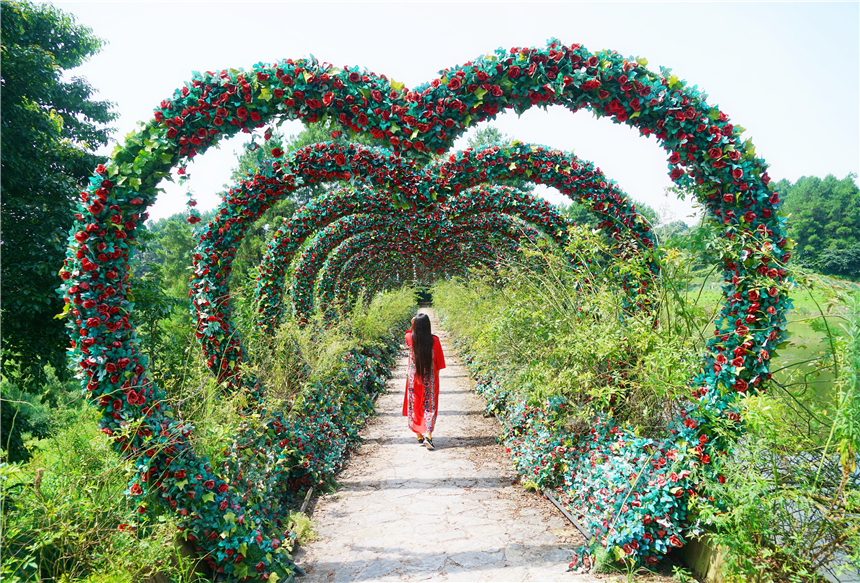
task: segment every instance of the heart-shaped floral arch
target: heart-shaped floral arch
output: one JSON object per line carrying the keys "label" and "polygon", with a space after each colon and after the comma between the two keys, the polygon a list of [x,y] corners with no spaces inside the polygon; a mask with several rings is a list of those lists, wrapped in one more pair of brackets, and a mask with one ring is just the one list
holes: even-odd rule
{"label": "heart-shaped floral arch", "polygon": [[[406,159],[424,160],[447,151],[467,129],[509,108],[520,113],[534,106],[561,105],[575,112],[583,108],[656,137],[668,154],[671,179],[681,186],[697,186],[698,197],[709,216],[722,222],[728,247],[721,259],[725,299],[699,373],[690,381],[694,399],[674,430],[679,462],[702,466],[705,475],[717,479],[716,455],[732,446],[726,431],[714,434],[714,423],[742,430],[736,401],[739,393],[758,390],[769,377],[769,358],[785,334],[787,283],[783,265],[789,258],[784,222],[776,214],[779,198],[770,185],[765,165],[726,114],[706,102],[704,96],[681,80],[649,71],[642,59],[628,59],[610,50],[592,53],[579,44],[567,46],[553,39],[547,47],[500,50],[442,72],[439,78],[414,90],[357,67],[340,69],[310,58],[255,65],[250,72],[235,69],[197,74],[119,146],[106,166],[99,166],[82,196],[61,274],[69,315],[72,355],[90,403],[102,412],[100,427],[121,452],[135,456],[137,470],[128,494],[164,504],[186,520],[184,527],[220,570],[234,579],[290,573],[279,521],[268,519],[270,500],[248,499],[245,483],[236,476],[221,476],[193,452],[188,439],[191,430],[166,407],[163,391],[150,381],[146,358],[140,354],[132,318],[134,305],[128,291],[135,236],[157,194],[157,184],[176,167],[237,132],[260,127],[276,119],[300,119],[310,124],[331,116],[351,132],[370,133]],[[635,560],[654,559],[667,551],[652,539],[653,520],[683,525],[686,501],[697,486],[684,477],[674,488],[681,494],[665,501],[660,485],[644,487],[641,497],[657,497],[646,517],[638,506],[619,513],[611,503],[601,511],[617,516],[597,540],[609,546],[636,541]],[[418,188],[408,193],[389,191],[402,206],[424,208],[438,202],[441,195]],[[264,191],[252,201],[237,196],[237,207],[254,214],[270,195]],[[293,421],[273,414],[273,433]],[[223,236],[230,237],[231,212],[225,213]],[[281,478],[273,477],[266,487],[278,488]],[[270,175],[273,193],[279,181]]]}
{"label": "heart-shaped floral arch", "polygon": [[[448,259],[451,251],[457,250],[462,241],[453,240],[455,246],[439,244],[440,237],[450,239],[464,231],[484,233],[491,235],[503,236],[517,240],[522,236],[532,239],[538,237],[538,231],[516,222],[507,215],[495,213],[487,213],[449,223],[439,218],[428,218],[424,215],[416,214],[408,219],[406,223],[394,226],[389,216],[358,214],[339,219],[317,233],[299,258],[295,268],[294,283],[292,289],[293,303],[298,319],[307,319],[313,313],[314,301],[314,287],[319,275],[321,289],[328,289],[328,285],[323,286],[323,281],[329,281],[335,275],[329,275],[330,270],[337,268],[333,264],[327,269],[323,269],[330,255],[345,241],[362,233],[385,231],[396,228],[415,239],[416,234],[421,234],[418,258],[423,259],[428,256]],[[393,266],[380,263],[376,257],[364,264],[374,273],[394,270]],[[328,298],[345,300],[345,293],[338,289],[331,289]],[[565,233],[563,220],[557,233]],[[411,281],[410,277],[400,281]]]}
{"label": "heart-shaped floral arch", "polygon": [[[289,176],[300,176],[305,184],[334,180],[359,180],[381,190],[394,189],[407,198],[415,192],[426,198],[443,200],[481,184],[523,180],[552,186],[600,217],[600,225],[610,237],[617,238],[621,232],[641,248],[651,248],[655,244],[649,226],[638,214],[629,199],[591,163],[566,153],[534,145],[516,143],[508,145],[466,150],[451,155],[447,160],[417,169],[392,156],[390,151],[363,147],[358,145],[318,144],[301,149],[279,169],[283,172],[289,167]],[[286,271],[294,253],[304,241],[309,229],[322,227],[332,218],[357,211],[361,201],[328,201],[321,198],[284,221],[269,244],[261,267],[257,293],[261,314],[258,324],[271,332],[275,328],[283,310],[281,302]],[[388,212],[392,213],[401,206],[390,202]]]}
{"label": "heart-shaped floral arch", "polygon": [[[515,254],[523,239],[536,241],[547,236],[534,228],[519,224],[506,215],[488,214],[469,220],[442,226],[428,238],[406,226],[388,226],[359,233],[342,241],[324,260],[319,270],[319,307],[324,310],[334,302],[345,299],[363,283],[372,289],[370,281],[378,278],[379,274],[390,271],[398,274],[398,263],[410,271],[413,259],[424,267],[430,275],[443,273],[460,274],[464,268],[479,264],[496,263],[503,254]],[[442,249],[443,253],[433,253],[427,249]],[[297,267],[297,274],[302,267],[301,262]],[[308,284],[315,283],[309,278]],[[493,247],[495,252],[488,253]]]}

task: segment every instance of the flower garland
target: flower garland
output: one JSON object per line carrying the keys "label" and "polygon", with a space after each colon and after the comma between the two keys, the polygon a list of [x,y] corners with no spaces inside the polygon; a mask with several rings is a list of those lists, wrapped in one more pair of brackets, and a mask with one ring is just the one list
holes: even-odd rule
{"label": "flower garland", "polygon": [[[454,223],[444,229],[440,228],[430,239],[400,227],[365,232],[343,241],[326,257],[319,271],[318,308],[323,311],[356,293],[361,280],[372,280],[382,273],[402,273],[404,269],[408,280],[413,278],[414,260],[424,267],[426,282],[432,282],[434,274],[460,274],[470,267],[479,264],[495,263],[502,254],[516,254],[521,238],[536,240],[543,235],[533,228],[514,222],[509,216],[492,214],[478,217],[471,221]],[[488,242],[492,242],[497,248],[494,252]]]}
{"label": "flower garland", "polygon": [[[90,403],[102,411],[101,428],[125,455],[147,455],[130,488],[131,496],[152,492],[151,499],[173,510],[204,516],[234,537],[245,536],[260,548],[273,548],[276,537],[243,524],[229,523],[219,505],[241,503],[243,493],[217,475],[198,484],[196,477],[210,476],[206,461],[195,457],[187,442],[192,429],[168,414],[162,391],[150,381],[146,358],[140,354],[132,319],[135,304],[129,294],[130,265],[137,230],[147,218],[146,209],[155,201],[158,183],[172,171],[226,137],[260,127],[277,118],[316,122],[328,116],[337,119],[348,131],[369,133],[398,153],[420,160],[445,152],[468,128],[510,108],[520,114],[531,107],[559,104],[573,111],[584,109],[638,129],[643,136],[653,135],[667,151],[671,179],[681,186],[698,185],[705,212],[723,222],[728,247],[721,258],[726,302],[719,313],[701,372],[691,381],[695,402],[677,429],[708,473],[717,480],[712,461],[731,445],[732,437],[715,435],[712,424],[741,426],[736,400],[739,394],[759,390],[769,377],[769,357],[785,336],[785,311],[789,308],[785,263],[790,256],[783,220],[776,215],[779,198],[770,185],[765,163],[724,112],[708,104],[702,94],[665,70],[660,74],[647,70],[644,59],[627,59],[612,51],[590,52],[579,44],[566,45],[552,39],[545,48],[504,49],[443,71],[440,77],[414,90],[360,68],[339,69],[312,59],[286,60],[270,65],[258,64],[249,72],[234,69],[199,74],[156,109],[154,116],[121,144],[105,166],[99,165],[81,197],[70,236],[67,257],[60,272],[72,341],[71,355]],[[274,554],[255,563],[217,559],[225,572],[259,579],[286,564]],[[419,208],[435,203],[431,196],[418,189],[408,195],[392,190],[396,203]],[[194,498],[177,493],[177,471],[195,477]],[[149,480],[160,485],[153,489],[140,486]]]}
{"label": "flower garland", "polygon": [[[437,237],[452,231],[452,220],[459,222],[492,210],[510,214],[530,223],[536,224],[562,247],[565,243],[568,222],[551,204],[528,193],[507,187],[475,187],[459,195],[440,207],[432,214],[408,212],[398,214],[395,218],[387,214],[370,217],[363,215],[361,220],[353,221],[343,219],[336,221],[317,234],[301,257],[295,271],[295,282],[292,288],[292,296],[295,313],[299,320],[306,320],[313,309],[313,285],[319,270],[327,255],[344,239],[365,230],[376,229],[396,224],[427,237],[435,233]],[[500,225],[496,217],[496,223],[467,223],[480,230],[492,225],[507,231],[512,227],[508,224]],[[270,268],[264,259],[259,272],[276,274],[284,271],[276,267]],[[260,313],[277,313],[279,310],[260,305]],[[433,252],[443,254],[447,252],[445,248],[437,248]],[[363,207],[359,206],[354,210],[361,211]],[[274,321],[268,327],[275,327]]]}
{"label": "flower garland", "polygon": [[[602,218],[600,225],[609,237],[619,242],[617,252],[629,252],[654,246],[653,235],[648,224],[623,192],[590,162],[580,160],[573,155],[539,146],[519,143],[468,150],[451,155],[447,160],[418,169],[416,165],[407,165],[386,150],[356,145],[321,143],[300,149],[282,165],[282,170],[291,169],[289,176],[300,176],[305,184],[336,180],[357,180],[382,191],[395,190],[400,197],[417,193],[425,199],[441,203],[481,184],[523,180],[554,187]],[[306,240],[309,226],[323,227],[330,221],[360,209],[363,203],[356,199],[348,201],[319,200],[285,221],[270,241],[261,265],[256,295],[260,309],[258,325],[271,332],[276,328],[284,310],[282,300],[287,268],[296,250]],[[401,206],[394,200],[384,212],[392,214]],[[520,201],[499,202],[515,208]]]}

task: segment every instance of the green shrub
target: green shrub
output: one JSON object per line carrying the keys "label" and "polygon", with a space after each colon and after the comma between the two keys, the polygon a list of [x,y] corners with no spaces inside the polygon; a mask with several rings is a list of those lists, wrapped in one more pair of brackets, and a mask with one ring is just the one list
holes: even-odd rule
{"label": "green shrub", "polygon": [[25,464],[0,464],[3,495],[1,519],[4,543],[2,574],[5,581],[46,581],[73,580],[102,572],[127,580],[141,573],[168,568],[176,529],[169,517],[138,514],[136,503],[124,495],[132,463],[118,458],[96,426],[96,412],[87,408],[67,413],[64,427],[51,437],[35,442],[32,446],[33,457]]}

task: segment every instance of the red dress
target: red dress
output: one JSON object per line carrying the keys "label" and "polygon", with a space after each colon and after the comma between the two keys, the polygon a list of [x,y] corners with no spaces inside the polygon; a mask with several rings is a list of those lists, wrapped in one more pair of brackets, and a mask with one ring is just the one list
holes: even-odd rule
{"label": "red dress", "polygon": [[414,352],[412,346],[412,331],[406,333],[406,343],[409,348],[409,355],[406,388],[403,407],[403,415],[408,417],[408,423],[411,430],[416,433],[427,434],[432,433],[436,420],[438,407],[439,385],[439,370],[446,367],[440,341],[434,334],[433,339],[433,375],[427,374],[422,378],[416,374],[414,360]]}

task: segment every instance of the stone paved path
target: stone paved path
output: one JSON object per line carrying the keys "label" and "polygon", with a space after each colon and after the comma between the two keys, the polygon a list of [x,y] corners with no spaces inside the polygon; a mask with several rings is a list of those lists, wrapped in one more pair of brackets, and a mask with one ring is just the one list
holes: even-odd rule
{"label": "stone paved path", "polygon": [[435,452],[419,446],[401,413],[405,380],[406,357],[401,358],[386,394],[377,399],[378,416],[370,421],[362,434],[365,441],[338,479],[342,488],[318,501],[312,515],[320,538],[295,554],[295,561],[309,572],[301,583],[353,581],[597,581],[594,577],[565,572],[572,555],[571,548],[581,544],[582,538],[548,501],[513,484],[515,473],[508,453],[494,438],[501,432],[496,420],[482,417],[484,401],[474,393],[468,375],[431,309],[421,309],[430,315],[434,332],[440,337],[448,366],[440,372],[440,403],[434,440]]}

